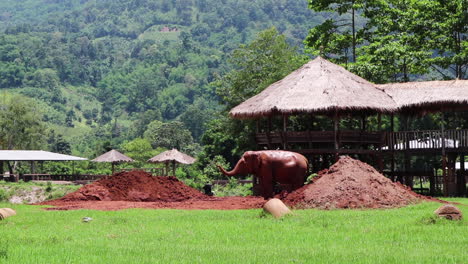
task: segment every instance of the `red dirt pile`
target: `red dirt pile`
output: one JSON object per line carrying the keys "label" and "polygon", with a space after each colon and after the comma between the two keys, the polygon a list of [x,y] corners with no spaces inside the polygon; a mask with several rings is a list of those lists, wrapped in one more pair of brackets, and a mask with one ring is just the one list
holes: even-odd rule
{"label": "red dirt pile", "polygon": [[[150,174],[143,171],[130,171],[117,173],[109,177],[84,186],[75,192],[69,194],[57,200],[60,201],[121,201],[144,202],[154,202],[158,201],[165,202],[175,202],[187,200],[193,198],[200,198],[205,196],[197,190],[190,187],[181,182],[175,177],[154,177]],[[46,203],[50,204],[50,201]]]}
{"label": "red dirt pile", "polygon": [[287,205],[298,208],[318,208],[323,209],[346,208],[387,208],[400,207],[426,199],[430,198],[415,193],[405,186],[399,183],[394,183],[376,170],[371,166],[365,163],[351,158],[347,156],[343,156],[333,165],[327,170],[321,171],[311,184],[306,185],[288,195],[284,200]]}

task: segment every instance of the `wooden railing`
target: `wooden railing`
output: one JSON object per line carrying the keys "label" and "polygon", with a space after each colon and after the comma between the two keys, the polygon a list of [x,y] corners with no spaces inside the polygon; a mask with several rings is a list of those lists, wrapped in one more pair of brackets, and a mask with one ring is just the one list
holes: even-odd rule
{"label": "wooden railing", "polygon": [[[436,130],[407,131],[391,132],[378,132],[356,131],[338,131],[336,136],[339,148],[345,148],[350,149],[358,147],[362,149],[362,146],[373,146],[372,150],[394,151],[440,149],[463,149],[468,151],[468,129],[462,129],[458,130],[445,130],[442,136],[442,130]],[[257,144],[262,147],[276,148],[281,145],[286,150],[291,144],[308,144],[310,148],[315,148],[314,144],[318,144],[320,148],[324,148],[323,143],[330,143],[325,148],[334,149],[335,135],[334,131],[303,131],[299,132],[289,131],[284,132],[256,133],[256,139]]]}
{"label": "wooden railing", "polygon": [[468,148],[468,129],[462,129],[460,130],[447,130],[443,132],[439,130],[405,131],[395,132],[387,132],[385,138],[384,146],[383,150],[410,150],[433,149],[440,149],[444,148],[449,149],[455,149]]}
{"label": "wooden railing", "polygon": [[[302,131],[298,132],[292,131],[287,131],[285,132],[257,133],[256,136],[256,140],[257,144],[262,145],[286,144],[295,143],[335,143],[335,131]],[[383,141],[382,132],[354,131],[337,131],[337,141],[341,144],[351,143],[370,144],[381,144]]]}

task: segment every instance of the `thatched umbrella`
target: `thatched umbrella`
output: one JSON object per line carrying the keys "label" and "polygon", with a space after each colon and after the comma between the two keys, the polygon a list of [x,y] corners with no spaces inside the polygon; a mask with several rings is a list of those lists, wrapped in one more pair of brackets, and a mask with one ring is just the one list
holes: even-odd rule
{"label": "thatched umbrella", "polygon": [[237,118],[252,118],[264,116],[297,114],[304,113],[312,113],[336,115],[338,113],[354,113],[358,112],[367,113],[386,113],[396,111],[397,105],[394,100],[375,85],[337,65],[330,62],[320,57],[317,57],[281,80],[272,84],[257,95],[250,98],[234,108],[229,112],[231,116]]}
{"label": "thatched umbrella", "polygon": [[118,150],[112,150],[108,152],[107,152],[96,158],[91,161],[98,162],[110,162],[112,165],[112,174],[114,173],[114,169],[115,165],[116,164],[124,162],[133,162],[134,160],[117,151]]}
{"label": "thatched umbrella", "polygon": [[178,151],[177,149],[173,149],[171,150],[165,151],[154,157],[148,160],[148,162],[153,163],[165,163],[166,165],[166,174],[168,170],[169,163],[172,163],[173,167],[173,175],[175,175],[175,171],[176,167],[175,163],[188,164],[192,164],[195,162],[195,158],[192,157],[188,155]]}

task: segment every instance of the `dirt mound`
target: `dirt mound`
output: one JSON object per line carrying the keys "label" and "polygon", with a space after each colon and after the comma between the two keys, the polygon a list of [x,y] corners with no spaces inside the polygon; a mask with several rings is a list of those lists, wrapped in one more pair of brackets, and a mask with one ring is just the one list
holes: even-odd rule
{"label": "dirt mound", "polygon": [[306,185],[288,195],[284,200],[285,203],[296,208],[319,208],[323,209],[344,208],[388,208],[399,207],[418,202],[422,199],[431,199],[415,193],[405,186],[399,183],[394,183],[376,170],[371,166],[367,164],[349,157],[344,156],[327,170],[321,171],[311,184]]}
{"label": "dirt mound", "polygon": [[[205,196],[197,190],[190,187],[181,182],[175,177],[154,177],[150,174],[143,171],[130,171],[117,173],[109,177],[84,186],[75,192],[69,194],[55,201],[54,204],[58,202],[81,201],[122,201],[145,202],[176,202]],[[50,201],[44,203],[51,204]]]}

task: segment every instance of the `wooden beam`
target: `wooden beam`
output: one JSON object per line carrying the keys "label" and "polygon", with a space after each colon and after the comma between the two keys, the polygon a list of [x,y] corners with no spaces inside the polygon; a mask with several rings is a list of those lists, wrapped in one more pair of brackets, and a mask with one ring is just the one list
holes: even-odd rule
{"label": "wooden beam", "polygon": [[339,117],[337,111],[335,111],[334,118],[333,117],[334,125],[334,141],[335,157],[335,161],[339,160],[338,159],[339,141],[338,137],[339,129]]}
{"label": "wooden beam", "polygon": [[267,134],[268,145],[268,149],[272,149],[271,142],[271,136],[270,132],[271,134],[272,125],[271,116],[268,116]]}
{"label": "wooden beam", "polygon": [[288,115],[283,115],[283,149],[286,150],[287,150],[288,146],[287,145],[287,127]]}
{"label": "wooden beam", "polygon": [[381,124],[382,118],[381,113],[378,113],[377,120],[377,131],[381,131]]}
{"label": "wooden beam", "polygon": [[460,170],[458,175],[457,176],[457,195],[461,197],[465,197],[466,195],[466,179],[465,174],[466,176],[465,165],[465,153],[461,153],[463,154],[460,154]]}

